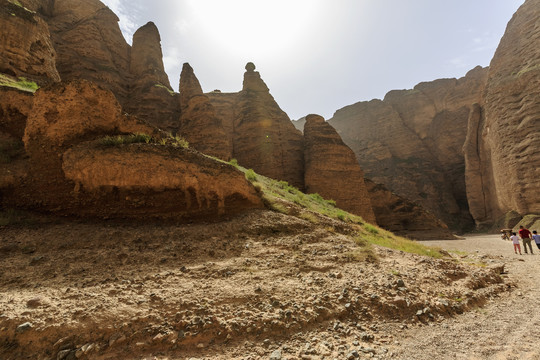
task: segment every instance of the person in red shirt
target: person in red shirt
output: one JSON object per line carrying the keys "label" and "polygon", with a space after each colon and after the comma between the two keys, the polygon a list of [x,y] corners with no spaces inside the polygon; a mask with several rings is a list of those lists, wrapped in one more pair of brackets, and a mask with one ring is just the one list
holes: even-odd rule
{"label": "person in red shirt", "polygon": [[519,235],[521,238],[523,242],[525,253],[527,254],[527,246],[528,244],[530,251],[532,255],[533,253],[531,242],[531,232],[527,229],[522,226],[520,226]]}

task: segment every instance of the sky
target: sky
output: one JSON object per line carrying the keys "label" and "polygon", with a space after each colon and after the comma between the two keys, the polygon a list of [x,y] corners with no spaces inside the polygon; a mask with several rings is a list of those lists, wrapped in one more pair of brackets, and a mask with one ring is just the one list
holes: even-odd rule
{"label": "sky", "polygon": [[129,44],[136,29],[150,21],[154,22],[160,31],[165,68],[174,90],[178,91],[179,75],[184,62],[190,62],[205,93],[217,89],[223,92],[236,92],[241,91],[246,62],[253,62],[279,105],[293,120],[315,112],[329,120],[336,110],[356,102],[383,98],[388,91],[398,89],[410,89],[420,82],[444,78],[460,78],[477,65],[488,66],[509,21],[524,0],[170,0],[101,0],[121,18],[119,25]]}

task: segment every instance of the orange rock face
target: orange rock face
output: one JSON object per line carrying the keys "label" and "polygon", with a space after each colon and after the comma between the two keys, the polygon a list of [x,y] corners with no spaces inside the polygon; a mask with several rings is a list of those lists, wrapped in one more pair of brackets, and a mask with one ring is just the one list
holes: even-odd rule
{"label": "orange rock face", "polygon": [[209,95],[217,114],[221,119],[226,133],[232,135],[233,157],[237,159],[240,165],[250,168],[263,175],[280,180],[284,180],[301,189],[303,188],[303,141],[302,134],[294,127],[286,113],[281,110],[270,93],[259,73],[254,71],[254,64],[248,63],[244,77],[243,90],[236,94],[225,94],[215,93]]}
{"label": "orange rock face", "polygon": [[132,47],[130,53],[130,68],[131,82],[129,98],[124,107],[127,112],[147,121],[167,131],[176,132],[179,126],[178,94],[174,94],[170,85],[168,77],[164,69],[160,35],[158,30],[154,23],[150,22],[137,30],[133,36]]}
{"label": "orange rock face", "polygon": [[25,147],[29,156],[29,169],[27,175],[15,184],[12,178],[0,178],[0,187],[13,186],[12,190],[3,196],[4,203],[12,206],[37,208],[62,214],[102,217],[188,219],[236,213],[249,208],[262,208],[262,202],[257,192],[241,173],[233,167],[210,159],[192,150],[156,144],[106,145],[96,140],[103,136],[124,133],[142,133],[159,135],[156,128],[122,113],[120,105],[112,93],[88,81],[60,83],[36,91],[32,112],[27,119],[24,139]]}
{"label": "orange rock face", "polygon": [[477,224],[491,223],[504,214],[512,210],[522,215],[540,213],[540,115],[540,28],[538,24],[540,5],[540,0],[526,0],[508,24],[506,31],[491,62],[485,94],[484,112],[477,111],[474,115],[477,126],[471,126],[470,140],[466,152],[469,160],[467,166],[467,185],[469,192],[469,203]]}
{"label": "orange rock face", "polygon": [[307,193],[317,193],[325,198],[335,200],[338,207],[361,216],[370,223],[376,222],[368,192],[364,183],[364,175],[352,150],[344,144],[337,132],[319,115],[307,115],[304,130],[305,186]]}
{"label": "orange rock face", "polygon": [[232,159],[232,136],[228,136],[225,132],[222,119],[216,115],[214,107],[207,96],[203,94],[200,84],[193,71],[192,67],[188,63],[184,63],[182,71],[179,85],[180,95],[181,124],[180,132],[189,142],[191,146],[203,153],[214,156],[226,161]]}
{"label": "orange rock face", "polygon": [[6,0],[0,0],[0,24],[2,24],[0,34],[0,73],[31,79],[41,85],[60,80],[55,61],[56,54],[50,38],[48,25],[35,13]]}
{"label": "orange rock face", "polygon": [[337,111],[329,121],[355,153],[367,177],[378,183],[384,184],[392,191],[403,197],[421,205],[454,228],[472,227],[473,222],[469,212],[465,184],[465,161],[461,151],[466,138],[469,113],[474,103],[481,103],[481,96],[488,69],[476,68],[460,79],[445,79],[417,85],[413,90],[393,91],[389,92],[383,101],[377,100],[357,103]]}
{"label": "orange rock face", "polygon": [[65,81],[81,79],[89,80],[113,92],[120,102],[124,104],[128,97],[130,49],[123,36],[118,25],[119,18],[108,8],[98,0],[79,1],[75,0],[55,0],[53,15],[48,21],[54,45],[57,52],[57,65],[61,78]]}

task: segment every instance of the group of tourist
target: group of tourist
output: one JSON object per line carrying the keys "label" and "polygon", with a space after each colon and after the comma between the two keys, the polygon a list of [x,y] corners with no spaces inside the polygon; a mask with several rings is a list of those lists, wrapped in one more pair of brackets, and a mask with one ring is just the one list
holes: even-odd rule
{"label": "group of tourist", "polygon": [[535,229],[532,233],[527,229],[523,227],[525,226],[520,226],[520,230],[518,231],[519,237],[514,231],[509,239],[512,241],[515,253],[517,254],[519,252],[520,256],[522,254],[521,249],[520,243],[520,239],[522,240],[525,254],[529,254],[527,248],[528,246],[532,255],[533,253],[532,244],[532,240],[534,240],[539,250],[540,248],[540,236]]}

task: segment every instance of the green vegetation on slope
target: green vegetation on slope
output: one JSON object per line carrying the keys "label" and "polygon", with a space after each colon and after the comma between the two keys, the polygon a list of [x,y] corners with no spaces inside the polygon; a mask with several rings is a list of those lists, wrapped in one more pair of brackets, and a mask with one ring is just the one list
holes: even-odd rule
{"label": "green vegetation on slope", "polygon": [[20,90],[34,93],[39,87],[34,81],[30,81],[23,77],[16,78],[5,74],[0,74],[0,86],[15,88]]}
{"label": "green vegetation on slope", "polygon": [[138,143],[169,145],[175,147],[188,148],[190,143],[179,135],[173,136],[170,134],[164,138],[153,138],[152,136],[141,133],[136,134],[123,135],[111,136],[105,136],[99,140],[99,144],[106,146],[115,146],[131,144]]}
{"label": "green vegetation on slope", "polygon": [[[418,242],[406,239],[366,222],[359,216],[350,213],[337,207],[335,201],[322,198],[319,194],[305,194],[284,181],[277,181],[255,173],[252,169],[246,169],[238,165],[237,161],[234,159],[229,163],[245,173],[246,179],[250,181],[259,192],[263,193],[263,199],[267,207],[275,211],[301,218],[314,223],[318,223],[318,214],[326,216],[349,224],[354,231],[354,240],[360,246],[354,253],[348,254],[351,258],[361,261],[374,261],[377,257],[371,246],[375,245],[409,253],[438,258],[445,257],[439,249],[422,245]],[[293,211],[285,204],[294,203],[299,210]]]}

